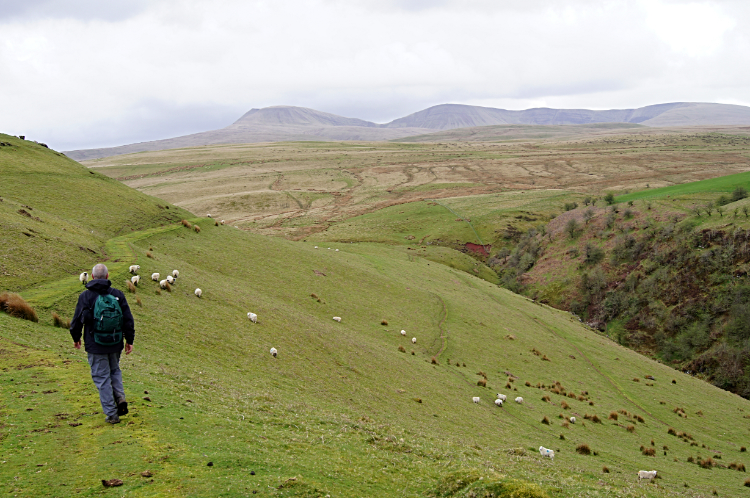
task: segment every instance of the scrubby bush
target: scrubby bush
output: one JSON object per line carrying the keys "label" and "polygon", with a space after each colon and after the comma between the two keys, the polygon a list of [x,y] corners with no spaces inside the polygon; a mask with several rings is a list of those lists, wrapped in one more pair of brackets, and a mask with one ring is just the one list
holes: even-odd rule
{"label": "scrubby bush", "polygon": [[571,218],[567,223],[565,227],[565,231],[570,239],[574,239],[578,235],[579,227],[577,220]]}
{"label": "scrubby bush", "polygon": [[732,193],[731,198],[732,202],[734,202],[742,199],[748,197],[748,191],[743,187],[738,185]]}
{"label": "scrubby bush", "polygon": [[607,204],[608,205],[613,205],[615,201],[615,199],[613,193],[609,192],[604,196],[604,200]]}

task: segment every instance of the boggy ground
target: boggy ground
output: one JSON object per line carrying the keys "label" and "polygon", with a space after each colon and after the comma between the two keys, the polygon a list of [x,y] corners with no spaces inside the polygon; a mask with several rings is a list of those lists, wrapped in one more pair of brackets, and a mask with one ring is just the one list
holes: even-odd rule
{"label": "boggy ground", "polygon": [[610,134],[585,136],[572,140],[527,141],[520,143],[464,142],[422,143],[318,143],[310,142],[208,146],[119,156],[84,162],[90,167],[139,190],[158,197],[201,215],[209,213],[242,229],[296,239],[322,232],[338,222],[387,207],[425,199],[469,196],[513,191],[538,192],[553,189],[575,192],[621,191],[676,184],[745,171],[749,168],[750,139],[738,128],[726,129],[665,131],[639,128],[626,133],[615,130]]}

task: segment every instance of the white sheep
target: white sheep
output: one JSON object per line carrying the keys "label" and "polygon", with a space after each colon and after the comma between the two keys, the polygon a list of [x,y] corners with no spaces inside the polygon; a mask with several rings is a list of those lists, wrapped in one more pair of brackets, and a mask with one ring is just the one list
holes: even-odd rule
{"label": "white sheep", "polygon": [[246,314],[248,315],[247,316],[250,321],[257,324],[257,314],[250,312]]}
{"label": "white sheep", "polygon": [[655,478],[657,474],[656,470],[649,471],[645,471],[641,470],[642,471],[638,471],[638,475],[639,483],[641,479],[646,479],[650,480]]}
{"label": "white sheep", "polygon": [[131,282],[135,285],[137,286],[139,284],[140,280],[140,276],[136,275],[131,278]]}
{"label": "white sheep", "polygon": [[569,420],[570,422],[570,423],[574,424],[576,423],[576,419],[573,415],[572,418],[571,416]]}
{"label": "white sheep", "polygon": [[498,398],[494,402],[496,406],[501,407],[503,406],[503,400]]}
{"label": "white sheep", "polygon": [[154,273],[151,275],[151,279],[158,282],[160,279],[160,273]]}
{"label": "white sheep", "polygon": [[174,278],[178,278],[179,276],[179,271],[177,270],[173,270],[172,275]]}
{"label": "white sheep", "polygon": [[223,225],[225,224],[225,220],[221,220],[220,224]]}
{"label": "white sheep", "polygon": [[314,246],[315,249],[318,249],[318,246]]}
{"label": "white sheep", "polygon": [[160,289],[166,289],[169,284],[169,282],[165,279],[164,279],[159,282]]}
{"label": "white sheep", "polygon": [[413,343],[411,344],[416,344],[417,340],[416,337],[413,337],[411,341]]}
{"label": "white sheep", "polygon": [[516,397],[515,400],[516,403],[521,404],[524,402],[523,398],[519,396],[520,397]]}
{"label": "white sheep", "polygon": [[131,265],[129,268],[129,272],[135,274],[136,274],[139,269],[140,271],[140,266],[138,265]]}
{"label": "white sheep", "polygon": [[504,402],[508,401],[507,400],[507,396],[503,394],[498,393],[496,397]]}
{"label": "white sheep", "polygon": [[340,250],[338,248],[334,250],[337,252]]}
{"label": "white sheep", "polygon": [[85,285],[88,280],[88,273],[86,272],[84,272],[79,275],[79,281],[83,284]]}
{"label": "white sheep", "polygon": [[167,276],[166,280],[170,285],[174,284],[175,280],[171,275],[169,276]]}
{"label": "white sheep", "polygon": [[480,401],[480,397],[473,397],[472,400],[475,403],[479,403]]}
{"label": "white sheep", "polygon": [[336,316],[332,318],[334,319],[333,320],[338,322],[340,323],[342,319],[341,318],[341,317]]}
{"label": "white sheep", "polygon": [[406,332],[405,330],[401,330],[400,334],[403,336],[406,336]]}
{"label": "white sheep", "polygon": [[539,446],[539,451],[542,457],[548,456],[551,460],[554,460],[554,450],[549,449],[542,447],[544,446]]}
{"label": "white sheep", "polygon": [[208,218],[212,218],[211,214],[210,213],[208,214],[207,215]]}
{"label": "white sheep", "polygon": [[195,295],[199,298],[203,297],[202,296],[202,290],[200,288],[196,288],[194,292]]}
{"label": "white sheep", "polygon": [[272,347],[270,350],[270,354],[274,357],[277,357],[277,352],[276,348]]}

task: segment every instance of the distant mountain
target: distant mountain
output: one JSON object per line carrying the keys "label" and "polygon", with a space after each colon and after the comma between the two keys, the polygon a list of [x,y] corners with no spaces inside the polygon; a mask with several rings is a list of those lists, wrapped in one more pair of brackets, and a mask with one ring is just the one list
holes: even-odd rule
{"label": "distant mountain", "polygon": [[428,134],[437,131],[500,125],[575,125],[605,123],[626,123],[657,127],[672,127],[718,125],[750,125],[750,107],[724,104],[700,103],[667,103],[632,109],[600,110],[539,108],[517,111],[457,104],[437,105],[385,124],[378,124],[360,119],[344,117],[307,108],[288,106],[275,106],[259,109],[252,109],[232,124],[222,129],[167,139],[106,148],[66,151],[67,155],[76,160],[85,160],[137,152],[227,143],[246,143],[292,141],[383,141]]}
{"label": "distant mountain", "polygon": [[738,125],[750,124],[750,107],[722,104],[698,103],[670,103],[647,106],[635,109],[607,110],[565,109],[537,108],[519,111],[455,104],[445,104],[432,107],[393,121],[384,126],[390,127],[428,128],[434,130],[445,130],[471,127],[497,125],[573,125],[603,123],[629,123],[650,126]]}

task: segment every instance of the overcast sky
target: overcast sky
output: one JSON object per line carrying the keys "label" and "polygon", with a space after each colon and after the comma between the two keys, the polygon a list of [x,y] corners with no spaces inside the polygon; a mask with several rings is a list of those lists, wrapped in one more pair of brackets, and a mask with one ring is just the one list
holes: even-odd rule
{"label": "overcast sky", "polygon": [[750,2],[743,0],[707,1],[507,0],[129,0],[125,3],[96,0],[0,0],[0,132],[25,135],[60,150],[109,146],[176,136],[228,126],[249,109],[281,104],[302,106],[383,123],[439,103],[462,103],[513,109],[536,107],[628,108],[673,101],[717,102],[750,105]]}

